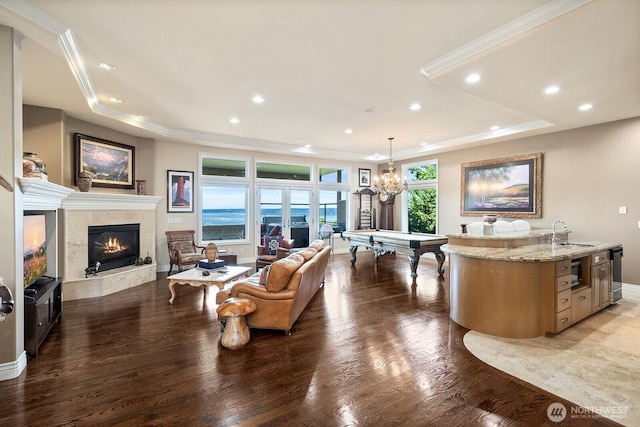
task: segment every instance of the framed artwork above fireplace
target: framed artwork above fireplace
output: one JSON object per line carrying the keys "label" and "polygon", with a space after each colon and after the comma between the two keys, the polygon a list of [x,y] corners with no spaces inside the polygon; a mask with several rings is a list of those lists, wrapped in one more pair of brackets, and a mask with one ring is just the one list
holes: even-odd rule
{"label": "framed artwork above fireplace", "polygon": [[75,178],[80,172],[85,171],[91,173],[92,187],[100,187],[130,189],[135,188],[135,147],[86,135],[75,133]]}

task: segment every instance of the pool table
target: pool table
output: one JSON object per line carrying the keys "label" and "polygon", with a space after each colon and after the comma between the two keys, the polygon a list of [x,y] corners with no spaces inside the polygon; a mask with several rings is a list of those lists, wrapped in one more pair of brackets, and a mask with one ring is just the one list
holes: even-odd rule
{"label": "pool table", "polygon": [[356,251],[359,246],[363,246],[368,248],[374,252],[376,261],[382,254],[399,252],[408,255],[411,271],[411,278],[417,278],[417,268],[421,255],[427,252],[433,252],[437,261],[437,271],[441,277],[444,272],[443,266],[445,259],[445,254],[441,251],[440,246],[448,243],[448,239],[446,236],[418,233],[406,233],[397,231],[385,230],[358,230],[356,231],[345,231],[341,233],[342,239],[348,239],[352,266],[356,261]]}

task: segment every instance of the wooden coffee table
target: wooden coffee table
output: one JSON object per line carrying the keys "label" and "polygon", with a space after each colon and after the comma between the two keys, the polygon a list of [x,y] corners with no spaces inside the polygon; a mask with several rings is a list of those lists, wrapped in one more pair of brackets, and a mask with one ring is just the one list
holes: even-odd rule
{"label": "wooden coffee table", "polygon": [[[176,284],[181,285],[189,285],[193,287],[197,287],[204,286],[205,294],[209,285],[216,285],[220,290],[228,283],[243,277],[248,277],[253,270],[249,267],[228,266],[221,269],[207,270],[199,268],[194,268],[172,275],[168,277],[169,281],[168,287],[171,294],[170,303],[174,303],[175,293],[174,287]],[[204,270],[211,273],[207,276],[203,275]]]}

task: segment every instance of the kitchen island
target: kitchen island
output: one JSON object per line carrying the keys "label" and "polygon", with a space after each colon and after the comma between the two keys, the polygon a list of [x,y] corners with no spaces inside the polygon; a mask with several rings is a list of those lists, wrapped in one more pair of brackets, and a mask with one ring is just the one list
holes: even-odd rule
{"label": "kitchen island", "polygon": [[566,242],[568,233],[562,233],[561,243],[551,244],[552,230],[531,230],[533,231],[489,236],[460,234],[447,236],[450,242],[441,248],[449,257],[450,268],[451,308],[450,316],[455,322],[470,329],[496,336],[512,338],[530,338],[550,333],[558,333],[575,323],[610,305],[611,269],[609,249],[621,246],[616,243],[594,242]]}

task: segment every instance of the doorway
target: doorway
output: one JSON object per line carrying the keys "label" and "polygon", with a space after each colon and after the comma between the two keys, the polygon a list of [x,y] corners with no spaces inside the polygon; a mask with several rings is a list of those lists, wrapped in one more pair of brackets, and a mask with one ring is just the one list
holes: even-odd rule
{"label": "doorway", "polygon": [[264,239],[269,236],[281,236],[286,239],[294,239],[293,248],[308,247],[310,240],[310,230],[314,229],[315,218],[312,214],[313,210],[311,209],[313,192],[311,188],[289,187],[269,187],[263,186],[258,188],[259,211],[257,216],[258,220],[259,240],[264,245]]}

